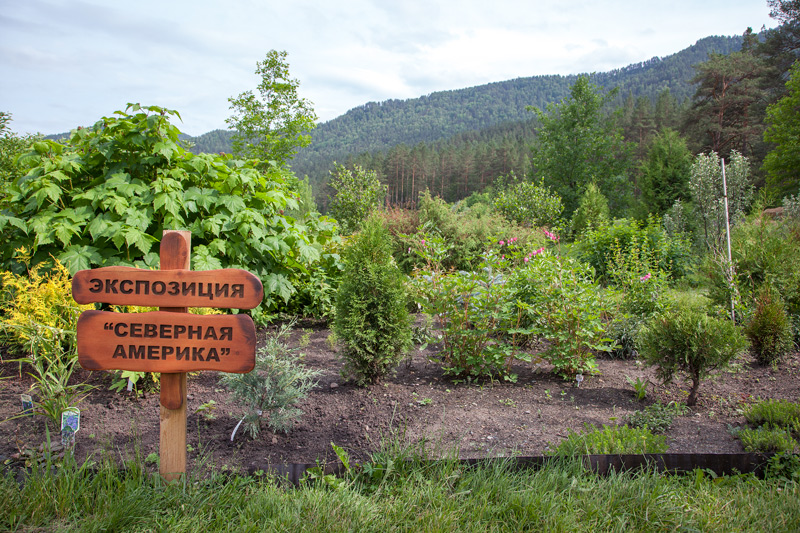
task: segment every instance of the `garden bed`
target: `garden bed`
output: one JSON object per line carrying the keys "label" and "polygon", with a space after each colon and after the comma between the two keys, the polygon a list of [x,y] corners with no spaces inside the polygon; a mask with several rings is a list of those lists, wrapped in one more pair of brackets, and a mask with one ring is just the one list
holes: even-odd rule
{"label": "garden bed", "polygon": [[[629,414],[654,402],[686,401],[687,386],[681,383],[664,387],[655,380],[654,371],[636,362],[598,358],[599,374],[588,378],[578,387],[552,374],[546,364],[536,369],[529,363],[516,364],[517,383],[452,383],[430,359],[440,347],[433,345],[422,351],[418,350],[386,380],[361,389],[345,382],[339,374],[342,364],[328,343],[329,330],[318,327],[297,328],[292,336],[294,346],[299,346],[306,364],[323,372],[316,387],[300,405],[304,414],[288,435],[264,429],[256,440],[240,432],[232,443],[229,438],[241,415],[213,371],[188,376],[188,468],[207,468],[255,470],[270,464],[305,463],[335,460],[331,442],[344,448],[354,461],[362,461],[383,442],[424,443],[433,457],[457,450],[461,458],[544,454],[573,430],[580,431],[586,425],[621,424]],[[669,453],[742,453],[742,444],[729,433],[729,426],[745,424],[740,410],[744,404],[766,398],[797,400],[800,395],[800,354],[792,353],[774,368],[757,365],[754,360],[746,357],[715,378],[702,382],[698,404],[676,420],[666,434]],[[159,400],[157,392],[139,395],[109,391],[111,380],[109,374],[79,370],[74,377],[97,386],[81,404],[81,428],[77,435],[76,454],[80,461],[90,455],[129,458],[138,452],[142,458],[159,453]],[[34,417],[0,422],[0,460],[17,458],[22,450],[38,448],[46,438],[44,418]],[[19,413],[20,394],[28,392],[32,378],[18,375],[18,364],[5,361],[0,367],[4,379],[0,388],[0,421]],[[627,378],[649,381],[646,400],[639,402]],[[199,407],[213,401],[215,409],[198,412]]]}

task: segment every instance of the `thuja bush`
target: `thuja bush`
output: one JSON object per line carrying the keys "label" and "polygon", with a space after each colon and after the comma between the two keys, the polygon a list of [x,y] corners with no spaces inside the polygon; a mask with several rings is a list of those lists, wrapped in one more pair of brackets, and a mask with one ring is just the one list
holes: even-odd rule
{"label": "thuja bush", "polygon": [[692,383],[686,405],[691,406],[696,404],[698,391],[701,381],[717,370],[725,367],[736,357],[746,350],[748,346],[747,340],[741,329],[726,318],[709,317],[702,309],[682,304],[676,304],[666,311],[655,315],[643,325],[639,335],[637,344],[647,363],[656,367],[658,376],[665,384],[669,383],[679,374]]}
{"label": "thuja bush", "polygon": [[790,350],[794,347],[792,328],[782,300],[778,294],[765,283],[757,292],[754,299],[752,313],[745,325],[745,330],[757,359],[762,364],[771,364],[777,361]]}
{"label": "thuja bush", "polygon": [[353,236],[343,254],[344,270],[336,301],[336,311],[333,329],[342,347],[341,354],[345,363],[343,374],[351,378],[360,386],[380,380],[400,362],[411,343],[411,318],[406,308],[407,298],[403,275],[393,260],[388,232],[380,219],[372,216],[363,223],[361,231]]}

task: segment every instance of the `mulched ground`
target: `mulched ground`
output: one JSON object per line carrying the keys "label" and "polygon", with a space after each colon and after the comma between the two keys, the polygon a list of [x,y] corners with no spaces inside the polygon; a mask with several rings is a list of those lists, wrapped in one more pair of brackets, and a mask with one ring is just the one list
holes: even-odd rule
{"label": "mulched ground", "polygon": [[[231,434],[241,415],[213,371],[189,376],[187,438],[190,469],[206,468],[256,470],[270,464],[305,463],[335,460],[331,442],[344,448],[355,461],[363,461],[384,442],[424,443],[431,453],[442,455],[457,449],[461,458],[541,454],[567,436],[569,429],[580,431],[586,425],[621,424],[629,414],[653,402],[686,401],[687,385],[680,383],[665,387],[656,381],[653,370],[636,362],[598,359],[600,374],[586,379],[580,387],[554,376],[546,365],[533,370],[532,364],[516,364],[517,383],[453,384],[430,359],[439,347],[416,350],[394,375],[365,389],[346,383],[340,375],[342,364],[327,342],[330,331],[310,323],[293,331],[293,342],[305,354],[304,363],[323,372],[315,389],[300,406],[304,414],[287,435],[264,430],[256,441],[239,432],[231,443]],[[701,384],[698,405],[677,420],[667,434],[670,452],[701,453],[742,453],[741,443],[729,434],[729,427],[744,424],[741,407],[760,398],[797,400],[800,396],[800,353],[794,353],[772,368],[757,365],[752,358],[743,359],[727,371]],[[157,392],[138,396],[108,391],[112,379],[107,373],[80,371],[74,377],[98,386],[81,404],[81,430],[77,433],[76,454],[79,459],[111,455],[114,459],[130,458],[138,451],[142,458],[159,451],[159,401]],[[27,392],[33,380],[27,375],[20,377],[17,363],[0,362],[0,368],[0,414],[0,448],[0,462],[18,457],[22,450],[38,447],[45,439],[45,421],[40,417],[6,420],[20,411],[20,394]],[[650,380],[646,401],[638,402],[626,376]],[[198,407],[212,400],[217,404],[210,421],[197,412]]]}

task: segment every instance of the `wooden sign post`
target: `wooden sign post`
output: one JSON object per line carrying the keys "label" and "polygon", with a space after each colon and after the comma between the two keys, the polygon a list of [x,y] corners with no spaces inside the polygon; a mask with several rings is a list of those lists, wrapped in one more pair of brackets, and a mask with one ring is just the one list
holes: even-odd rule
{"label": "wooden sign post", "polygon": [[104,303],[119,305],[159,306],[160,311],[134,314],[91,310],[82,313],[77,325],[78,362],[87,370],[129,370],[161,373],[160,410],[160,473],[167,482],[179,478],[186,472],[186,373],[190,371],[212,370],[245,374],[254,368],[256,340],[255,325],[248,315],[188,315],[188,307],[204,307],[250,309],[260,304],[263,298],[263,286],[257,277],[245,270],[231,269],[190,272],[191,233],[187,231],[165,230],[160,247],[160,270],[156,271],[124,267],[109,267],[80,271],[73,278],[73,297],[79,304]]}

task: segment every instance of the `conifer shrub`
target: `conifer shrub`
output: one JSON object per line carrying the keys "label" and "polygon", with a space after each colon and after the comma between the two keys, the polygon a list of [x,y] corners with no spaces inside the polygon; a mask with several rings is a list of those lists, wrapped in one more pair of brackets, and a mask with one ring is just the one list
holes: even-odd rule
{"label": "conifer shrub", "polygon": [[400,363],[411,342],[411,319],[406,307],[407,299],[404,277],[393,258],[389,233],[380,219],[373,216],[364,223],[361,231],[353,236],[343,254],[344,272],[337,294],[335,319],[332,327],[342,348],[340,353],[346,363],[342,373],[362,386],[379,380]]}
{"label": "conifer shrub", "polygon": [[750,341],[757,360],[762,364],[771,364],[777,361],[794,346],[792,328],[782,300],[778,294],[767,285],[763,285],[758,291],[755,297],[753,313],[746,324],[745,331]]}
{"label": "conifer shrub", "polygon": [[294,323],[283,325],[267,336],[265,344],[257,351],[255,368],[252,372],[241,374],[223,374],[220,382],[230,390],[237,405],[242,407],[243,417],[240,423],[245,431],[253,438],[258,437],[263,422],[274,431],[288,432],[295,420],[303,414],[296,406],[316,384],[316,378],[321,372],[305,367],[301,362],[301,355],[287,344]]}
{"label": "conifer shrub", "polygon": [[686,405],[691,406],[696,404],[698,391],[701,381],[717,370],[725,367],[748,347],[748,342],[743,332],[727,318],[710,317],[700,308],[680,303],[665,312],[655,315],[643,325],[640,331],[637,344],[641,354],[649,365],[657,366],[657,375],[665,384],[669,383],[679,374],[692,383]]}
{"label": "conifer shrub", "polygon": [[573,215],[570,223],[573,234],[577,236],[581,235],[587,229],[605,226],[610,220],[608,201],[595,183],[590,183],[580,200],[578,208]]}

